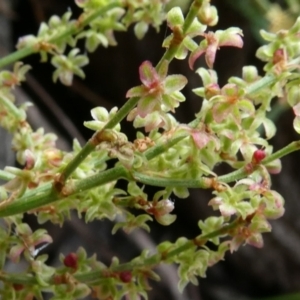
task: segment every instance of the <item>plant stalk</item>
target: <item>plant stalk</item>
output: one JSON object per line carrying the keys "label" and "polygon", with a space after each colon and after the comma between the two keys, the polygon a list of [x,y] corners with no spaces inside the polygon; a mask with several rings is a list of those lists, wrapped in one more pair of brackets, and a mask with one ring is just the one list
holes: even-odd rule
{"label": "plant stalk", "polygon": [[[193,240],[189,240],[183,245],[179,246],[171,251],[167,252],[163,255],[158,253],[146,258],[143,262],[139,264],[131,262],[125,263],[109,269],[109,271],[113,273],[116,272],[129,271],[140,268],[150,267],[154,267],[162,262],[167,261],[185,251],[195,246],[205,244],[208,240],[218,236],[223,235],[227,233],[238,226],[242,226],[248,220],[243,220],[238,218],[227,224],[221,228],[209,233],[204,235],[200,235]],[[9,275],[4,272],[0,272],[0,280],[17,284],[32,285],[36,284],[37,282],[36,278],[31,275],[27,274],[17,274]],[[74,274],[74,278],[81,282],[87,283],[95,281],[104,276],[108,277],[107,276],[107,270],[98,270],[82,273]],[[49,285],[56,283],[54,277],[49,278]]]}
{"label": "plant stalk", "polygon": [[[99,8],[95,10],[95,12],[88,16],[80,22],[80,26],[76,25],[76,23],[70,28],[67,29],[56,36],[53,37],[44,42],[52,43],[57,42],[64,39],[69,36],[78,33],[83,30],[84,27],[88,25],[92,21],[101,15],[112,9],[121,5],[121,1],[113,1],[104,7]],[[0,69],[5,67],[30,55],[37,53],[37,49],[35,45],[29,46],[18,50],[0,59]]]}

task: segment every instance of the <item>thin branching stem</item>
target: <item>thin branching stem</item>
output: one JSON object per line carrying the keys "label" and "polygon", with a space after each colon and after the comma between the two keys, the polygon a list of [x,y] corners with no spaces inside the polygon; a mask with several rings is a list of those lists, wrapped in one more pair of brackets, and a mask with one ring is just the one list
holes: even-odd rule
{"label": "thin branching stem", "polygon": [[[92,14],[88,15],[80,21],[80,24],[76,22],[65,30],[54,36],[43,42],[55,43],[60,41],[70,36],[80,32],[89,24],[95,19],[101,15],[114,8],[120,6],[121,1],[113,1],[104,7],[99,8],[95,10]],[[0,69],[5,67],[15,62],[23,59],[26,57],[38,52],[38,48],[35,44],[18,50],[0,59]]]}
{"label": "thin branching stem", "polygon": [[[223,236],[235,228],[244,224],[248,220],[243,220],[238,218],[220,228],[207,234],[197,236],[194,240],[188,240],[182,245],[172,248],[172,250],[163,254],[157,253],[143,260],[143,262],[141,263],[130,262],[118,265],[109,269],[109,272],[113,274],[113,273],[132,270],[142,268],[152,268],[163,262],[168,260],[190,249],[196,245],[204,245],[208,240],[218,236],[223,235]],[[16,284],[33,285],[37,283],[36,278],[29,274],[8,274],[4,272],[0,272],[0,280]],[[81,282],[86,283],[92,282],[102,277],[107,276],[108,272],[104,269],[105,270],[99,270],[86,272],[82,273],[74,274],[74,278]],[[54,277],[50,277],[48,282],[51,286],[55,281]]]}

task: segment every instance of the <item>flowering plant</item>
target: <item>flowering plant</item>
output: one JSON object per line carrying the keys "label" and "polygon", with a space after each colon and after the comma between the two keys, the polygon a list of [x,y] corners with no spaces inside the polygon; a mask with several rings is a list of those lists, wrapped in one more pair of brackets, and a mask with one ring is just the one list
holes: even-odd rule
{"label": "flowering plant", "polygon": [[[244,66],[241,77],[231,77],[223,87],[219,87],[217,74],[213,69],[217,50],[224,46],[243,48],[242,31],[238,28],[206,32],[207,28],[215,25],[218,20],[217,9],[207,0],[193,0],[185,17],[179,6],[164,10],[168,1],[135,1],[75,0],[76,4],[82,9],[81,15],[73,20],[70,11],[61,17],[53,16],[48,23],[42,23],[37,36],[30,35],[20,38],[16,52],[0,59],[0,68],[15,63],[12,71],[4,70],[0,73],[0,125],[13,135],[12,146],[21,167],[6,167],[0,171],[0,178],[7,182],[0,187],[0,215],[2,222],[0,229],[0,266],[1,294],[4,299],[43,299],[43,292],[50,292],[53,299],[82,299],[90,295],[97,299],[132,299],[147,298],[147,292],[150,288],[148,281],[160,279],[154,268],[161,263],[178,264],[179,286],[181,292],[189,282],[197,285],[199,276],[204,278],[207,268],[223,259],[226,251],[235,252],[244,244],[263,247],[263,233],[271,231],[269,220],[281,217],[284,212],[284,198],[271,187],[271,175],[281,171],[280,158],[300,148],[298,140],[275,152],[269,142],[276,132],[276,126],[267,114],[274,99],[283,95],[295,113],[294,126],[296,132],[300,132],[299,64],[300,60],[300,17],[289,30],[281,30],[276,33],[260,32],[268,43],[258,49],[257,56],[265,62],[264,74],[260,75],[254,66]],[[171,32],[164,40],[165,53],[156,65],[149,61],[144,61],[139,68],[140,85],[130,88],[124,97],[129,98],[120,109],[114,108],[108,112],[103,106],[92,109],[92,119],[83,124],[96,132],[83,147],[75,138],[72,152],[61,151],[56,145],[56,136],[41,129],[34,131],[28,122],[26,113],[31,104],[18,105],[12,90],[23,82],[30,67],[19,61],[27,56],[38,52],[45,62],[51,55],[51,63],[55,68],[52,79],[71,86],[74,75],[85,77],[82,67],[89,63],[88,57],[76,46],[79,39],[85,39],[85,49],[91,53],[100,45],[106,47],[116,45],[114,31],[125,31],[133,24],[137,38],[142,38],[151,25],[157,30],[165,19]],[[175,222],[173,195],[183,199],[189,196],[189,190],[194,188],[211,189],[213,197],[207,204],[219,212],[219,216],[213,216],[198,222],[199,234],[192,239],[183,237],[174,242],[166,241],[158,245],[155,253],[145,250],[131,261],[123,264],[115,257],[108,266],[94,256],[88,257],[83,247],[60,258],[61,265],[55,267],[47,265],[47,255],[36,255],[37,245],[53,242],[51,237],[43,228],[34,232],[23,219],[24,213],[34,214],[41,225],[47,221],[62,225],[74,209],[87,222],[105,218],[115,222],[113,233],[121,229],[129,234],[138,227],[150,232],[149,222],[155,220],[161,225],[167,226]],[[174,59],[187,59],[191,70],[203,54],[208,67],[195,70],[202,80],[202,86],[194,89],[194,93],[202,98],[202,106],[188,125],[180,123],[173,114],[185,98],[183,89],[189,80],[181,74],[169,74],[169,67]],[[121,121],[126,118],[142,131],[136,131],[136,139],[131,142],[121,130]],[[5,270],[7,259],[17,263],[21,257],[27,261],[26,271],[16,274]],[[226,174],[218,175],[215,168],[220,164],[227,164],[232,170]],[[154,195],[148,195],[145,191],[146,185],[159,188]],[[121,189],[118,184],[119,179],[127,181],[127,188]],[[67,47],[73,47],[69,53],[65,54]],[[213,243],[216,247],[208,247],[206,243]]]}

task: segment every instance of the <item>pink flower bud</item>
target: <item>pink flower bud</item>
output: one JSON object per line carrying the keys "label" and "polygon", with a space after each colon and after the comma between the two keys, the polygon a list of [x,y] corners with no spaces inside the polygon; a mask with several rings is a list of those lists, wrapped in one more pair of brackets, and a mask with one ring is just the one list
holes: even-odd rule
{"label": "pink flower bud", "polygon": [[31,169],[34,167],[35,163],[35,159],[34,155],[31,150],[27,149],[24,152],[26,167],[26,169],[30,170]]}
{"label": "pink flower bud", "polygon": [[278,49],[274,52],[273,57],[273,63],[274,65],[278,63],[283,62],[285,59],[285,54],[284,49],[280,48],[281,49]]}
{"label": "pink flower bud", "polygon": [[168,214],[173,211],[174,207],[174,202],[168,199],[167,199],[159,201],[154,207],[153,212],[153,214],[156,216],[162,216]]}

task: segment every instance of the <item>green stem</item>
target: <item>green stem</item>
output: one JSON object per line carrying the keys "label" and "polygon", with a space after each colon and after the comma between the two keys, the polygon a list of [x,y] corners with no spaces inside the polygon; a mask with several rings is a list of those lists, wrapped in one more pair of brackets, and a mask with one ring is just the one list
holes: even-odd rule
{"label": "green stem", "polygon": [[37,51],[33,48],[35,47],[28,47],[21,49],[14,52],[0,59],[0,69],[24,58],[36,52]]}
{"label": "green stem", "polygon": [[187,133],[183,133],[181,134],[171,138],[166,141],[165,140],[157,145],[153,147],[150,148],[144,152],[144,154],[148,161],[161,154],[165,152],[171,147],[175,145],[179,142],[183,140],[185,138],[187,138]]}
{"label": "green stem", "polygon": [[188,13],[185,19],[185,21],[183,27],[183,33],[185,34],[188,30],[194,20],[197,15],[197,14],[203,3],[203,0],[195,0],[191,5]]}
{"label": "green stem", "polygon": [[165,60],[168,61],[169,64],[175,56],[180,44],[178,45],[171,45],[164,54],[156,66],[156,70],[159,71],[160,67],[161,69],[162,64]]}
{"label": "green stem", "polygon": [[[123,119],[138,102],[138,98],[131,98],[125,104],[106,125],[100,132],[96,132],[90,140],[67,166],[61,174],[60,181],[63,190],[70,196],[74,194],[94,187],[105,183],[123,178],[131,179],[122,168],[117,167],[76,182],[65,185],[65,182],[78,166],[95,148],[98,135],[105,129],[111,129],[123,120]],[[14,201],[1,209],[0,216],[7,216],[25,212],[56,201],[66,196],[59,193],[60,189],[56,190],[49,186],[36,189],[34,192],[28,192],[22,197]],[[198,187],[207,188],[212,179],[205,177],[197,179],[190,179],[180,180],[169,178],[164,178],[158,177],[156,178],[137,172],[133,174],[138,181],[157,186],[171,186]],[[170,139],[163,144],[156,145],[145,152],[145,157],[149,160],[159,155],[185,138],[187,134],[183,133]],[[247,94],[252,94],[275,82],[274,76],[266,76],[248,87]],[[267,163],[273,160],[281,157],[293,151],[298,150],[298,142],[295,142],[290,145],[266,158],[262,163]],[[219,177],[218,181],[226,183],[239,179],[247,175],[246,169],[242,168],[227,174]],[[106,7],[98,10],[86,20],[82,24],[96,17],[96,14],[104,13],[105,11],[117,6],[119,2],[114,2]],[[190,126],[195,127],[200,122],[197,119],[190,123]],[[194,16],[195,10],[193,13],[189,13],[188,16]],[[199,3],[202,1],[195,1],[194,3]]]}
{"label": "green stem", "polygon": [[19,109],[16,107],[12,101],[3,95],[0,95],[0,102],[7,110],[8,114],[12,115],[13,116],[19,121],[23,120],[22,119],[22,116]]}
{"label": "green stem", "polygon": [[113,117],[108,122],[102,129],[96,132],[92,137],[84,146],[76,156],[68,164],[62,172],[61,175],[60,183],[64,184],[69,177],[75,170],[95,148],[101,141],[99,137],[104,130],[108,129],[112,129],[125,118],[130,111],[134,108],[137,103],[139,99],[138,97],[134,97],[129,99]]}
{"label": "green stem", "polygon": [[[45,40],[45,42],[54,43],[58,42],[62,40],[83,30],[84,27],[91,23],[94,19],[112,9],[121,5],[121,1],[114,1],[107,5],[107,6],[96,9],[93,13],[81,21],[80,25],[79,27],[77,21],[69,28],[59,34],[55,36],[50,38],[49,40]],[[16,51],[0,59],[0,69],[24,58],[37,52],[37,48],[33,45],[34,46],[29,46],[22,49]]]}
{"label": "green stem", "polygon": [[[142,183],[154,186],[164,187],[168,186],[173,187],[177,186],[189,188],[209,188],[213,185],[214,178],[206,177],[201,177],[198,179],[181,179],[167,178],[158,176],[158,177],[137,172],[130,173],[122,166],[118,166],[78,181],[74,183],[72,182],[68,183],[63,189],[61,194],[58,193],[48,184],[30,192],[1,208],[0,213],[0,217],[5,217],[29,211],[51,203],[68,196],[71,196],[76,194],[113,181],[123,178],[129,180],[136,180]],[[267,164],[277,159],[279,159],[291,153],[300,149],[300,141],[295,141],[264,159],[261,164]],[[241,168],[239,169],[227,174],[216,178],[217,182],[229,183],[241,179],[249,174],[245,168]],[[156,148],[157,150],[156,155],[160,154],[162,150],[161,145]],[[149,158],[154,158],[155,150],[149,154]]]}
{"label": "green stem", "polygon": [[0,170],[0,179],[3,180],[8,181],[13,179],[14,177],[15,179],[15,175],[12,174],[3,170]]}
{"label": "green stem", "polygon": [[[97,131],[94,135],[87,143],[82,149],[75,157],[66,167],[61,173],[60,182],[63,185],[69,177],[75,170],[84,160],[95,148],[97,144],[94,137],[97,137],[101,131]],[[105,126],[102,130],[114,128],[117,124],[121,122],[136,105],[140,99],[137,96],[128,100],[114,116]],[[183,27],[183,35],[188,30],[197,14],[198,11],[202,4],[203,0],[194,1],[194,2],[189,11],[185,20]],[[174,43],[168,48],[159,62],[156,67],[157,71],[160,67],[165,59],[169,62],[175,57],[176,52],[180,45],[180,43]],[[271,84],[275,79],[272,77],[269,78],[265,77],[264,78],[255,83],[248,88],[248,94],[253,93],[257,91],[267,85]],[[174,145],[184,138],[183,136],[181,137],[177,137],[172,141],[170,141],[170,144]],[[149,158],[147,159],[151,159],[152,155],[156,155],[154,150],[148,150],[147,156],[148,154]],[[196,127],[198,123],[196,118],[196,121],[191,124]],[[162,153],[164,150],[163,145],[158,152]]]}
{"label": "green stem", "polygon": [[277,159],[279,159],[293,152],[300,150],[300,140],[298,141],[296,141],[292,142],[288,145],[274,153],[269,156],[266,157],[261,163],[265,165]]}
{"label": "green stem", "polygon": [[130,179],[128,173],[124,167],[120,166],[113,168],[94,175],[74,183],[72,181],[66,185],[63,189],[61,193],[56,192],[56,190],[49,184],[38,188],[34,190],[34,193],[31,191],[27,193],[21,197],[6,205],[0,208],[0,217],[5,217],[21,213],[24,213],[38,208],[45,205],[48,205],[56,201],[69,196],[73,196],[78,193],[83,192],[92,188],[123,178]]}
{"label": "green stem", "polygon": [[160,60],[156,67],[156,70],[159,70],[163,62],[163,61],[167,60],[170,64],[171,61],[175,56],[179,47],[187,32],[189,28],[192,24],[201,6],[202,6],[203,0],[197,0],[193,2],[193,3],[190,7],[189,11],[185,19],[184,23],[182,27],[182,32],[179,32],[178,29],[174,28],[173,33],[173,40],[161,59]]}
{"label": "green stem", "polygon": [[136,105],[138,102],[140,98],[138,97],[134,97],[132,98],[131,98],[123,105],[109,122],[104,126],[103,130],[107,129],[111,129],[113,128],[123,120],[128,114]]}
{"label": "green stem", "polygon": [[201,188],[206,189],[211,187],[212,185],[212,179],[207,177],[201,177],[198,179],[177,179],[158,176],[148,175],[146,175],[142,173],[137,172],[133,172],[132,175],[136,181],[141,182],[141,183],[153,186],[162,187],[178,187],[197,188]]}
{"label": "green stem", "polygon": [[5,217],[27,212],[34,209],[48,204],[58,200],[62,198],[62,196],[60,196],[51,189],[53,188],[49,188],[45,191],[41,192],[36,191],[36,193],[34,194],[30,193],[30,195],[26,194],[19,198],[7,204],[7,205],[3,204],[3,207],[0,208],[0,217]]}
{"label": "green stem", "polygon": [[65,193],[68,195],[72,195],[91,189],[101,185],[121,179],[125,179],[129,180],[131,178],[129,175],[128,171],[126,171],[125,167],[121,166],[118,166],[111,169],[109,169],[89,177],[74,183],[73,185],[71,181],[71,183],[67,184],[63,190],[63,193]]}
{"label": "green stem", "polygon": [[216,230],[207,234],[198,236],[195,240],[187,242],[187,243],[167,253],[166,258],[167,259],[168,259],[179,254],[188,250],[196,245],[204,245],[209,239],[213,239],[214,237],[218,237],[227,233],[231,230],[242,224],[247,221],[244,221],[239,218],[238,218],[226,225],[225,225],[219,229]]}
{"label": "green stem", "polygon": [[225,175],[219,176],[218,178],[218,182],[228,183],[233,182],[240,179],[244,178],[247,174],[249,174],[244,167],[243,167],[239,169],[229,173]]}
{"label": "green stem", "polygon": [[[221,228],[204,235],[200,235],[193,240],[188,240],[185,244],[178,247],[162,255],[158,253],[146,258],[143,262],[139,263],[128,262],[109,269],[110,272],[115,272],[130,271],[135,269],[149,267],[153,267],[165,261],[167,261],[185,251],[188,250],[196,245],[196,246],[205,244],[208,240],[218,236],[223,235],[227,233],[238,226],[244,225],[242,224],[248,221],[246,220],[242,220],[238,218],[226,225]],[[36,278],[31,275],[25,274],[18,274],[10,275],[0,271],[0,280],[17,284],[32,285],[37,283]],[[86,283],[92,282],[104,276],[108,277],[107,276],[107,270],[99,270],[95,271],[91,271],[83,273],[74,274],[74,276],[78,281]],[[50,277],[49,284],[53,284],[55,279]]]}
{"label": "green stem", "polygon": [[60,181],[63,185],[66,181],[75,170],[91,152],[95,149],[96,145],[92,142],[92,137],[84,146],[76,156],[69,162],[61,173],[60,177]]}
{"label": "green stem", "polygon": [[247,87],[246,92],[247,95],[252,94],[254,94],[260,90],[276,82],[276,78],[272,75],[266,75],[266,76],[255,82],[249,86]]}

